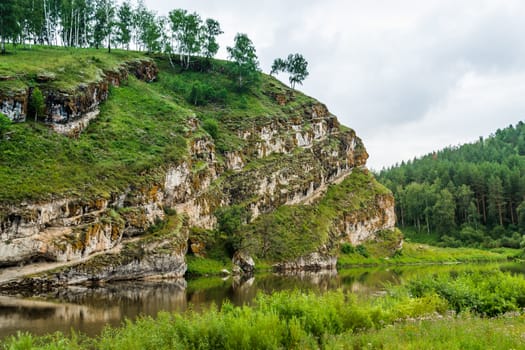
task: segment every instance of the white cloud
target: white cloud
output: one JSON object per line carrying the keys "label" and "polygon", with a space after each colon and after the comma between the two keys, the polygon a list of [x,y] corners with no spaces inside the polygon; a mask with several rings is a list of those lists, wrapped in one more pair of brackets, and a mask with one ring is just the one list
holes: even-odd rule
{"label": "white cloud", "polygon": [[174,3],[158,0],[146,0],[146,5],[164,15],[175,6],[198,12],[203,17],[214,17],[220,22],[225,32],[221,39],[220,57],[226,57],[225,46],[231,44],[237,31],[247,33],[256,46],[263,70],[268,71],[273,59],[294,52],[301,52],[309,62],[310,75],[301,89],[328,105],[329,109],[345,124],[354,128],[363,139],[371,156],[369,163],[375,169],[434,150],[447,145],[473,140],[524,118],[525,68],[525,41],[522,37],[525,30],[525,2],[520,0],[398,0],[334,0],[242,1],[238,0],[180,1]]}
{"label": "white cloud", "polygon": [[463,143],[476,141],[479,136],[487,136],[499,129],[525,119],[525,100],[523,96],[525,89],[525,72],[517,74],[511,73],[505,75],[497,74],[482,74],[475,72],[466,73],[443,100],[439,102],[420,119],[391,128],[381,128],[369,138],[367,144],[371,157],[368,164],[377,170],[386,165],[390,165],[419,156],[444,147],[457,145]]}

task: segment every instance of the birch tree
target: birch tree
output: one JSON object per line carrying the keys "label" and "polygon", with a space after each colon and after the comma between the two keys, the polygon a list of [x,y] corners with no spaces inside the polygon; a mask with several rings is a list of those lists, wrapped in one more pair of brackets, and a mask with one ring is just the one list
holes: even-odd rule
{"label": "birch tree", "polygon": [[272,65],[270,74],[274,74],[280,72],[285,72],[289,74],[289,78],[290,86],[294,89],[296,83],[301,84],[306,78],[309,74],[307,69],[308,63],[301,54],[289,54],[286,60],[279,58],[275,59]]}
{"label": "birch tree", "polygon": [[203,54],[208,60],[215,56],[219,49],[219,45],[216,40],[217,36],[223,33],[220,26],[219,22],[213,19],[208,18],[205,22],[202,28],[202,34],[203,40],[202,46]]}
{"label": "birch tree", "polygon": [[233,60],[232,70],[236,77],[236,80],[240,89],[244,88],[248,84],[255,81],[259,70],[259,62],[258,62],[255,48],[252,42],[246,34],[238,33],[235,37],[233,47],[227,47],[230,59]]}
{"label": "birch tree", "polygon": [[13,39],[16,35],[18,31],[17,12],[16,0],[2,0],[0,3],[0,30],[1,50],[1,54],[5,54],[6,52],[5,44],[6,40]]}
{"label": "birch tree", "polygon": [[150,53],[155,52],[160,50],[161,28],[160,24],[155,13],[148,10],[144,8],[137,16],[138,20],[138,42]]}
{"label": "birch tree", "polygon": [[190,59],[192,55],[196,55],[201,51],[202,37],[202,21],[200,17],[197,13],[193,13],[189,14],[186,10],[180,9],[170,11],[169,16],[173,37],[179,46],[177,48],[180,54],[180,60],[183,67],[188,69],[190,65]]}
{"label": "birch tree", "polygon": [[129,46],[131,39],[131,34],[133,22],[133,10],[129,2],[130,1],[124,1],[118,9],[117,14],[118,20],[116,24],[117,32],[116,41],[123,47],[129,50]]}
{"label": "birch tree", "polygon": [[108,46],[108,52],[111,52],[112,35],[112,31],[115,24],[114,18],[115,16],[115,5],[114,0],[98,0],[96,4],[95,18],[94,33],[94,43],[97,50],[101,46],[104,40],[105,40]]}

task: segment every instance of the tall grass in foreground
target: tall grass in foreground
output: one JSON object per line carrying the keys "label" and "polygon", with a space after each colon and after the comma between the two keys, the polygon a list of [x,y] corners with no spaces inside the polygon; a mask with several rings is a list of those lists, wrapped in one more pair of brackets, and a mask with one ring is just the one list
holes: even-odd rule
{"label": "tall grass in foreground", "polygon": [[326,349],[336,349],[340,350],[347,349],[388,349],[416,350],[427,349],[460,350],[477,349],[481,350],[494,349],[525,349],[525,319],[524,315],[516,317],[503,317],[490,319],[468,316],[451,319],[449,318],[400,323],[377,330],[356,334],[349,333],[327,337],[324,342]]}
{"label": "tall grass in foreground", "polygon": [[[485,340],[490,344],[499,344],[499,338],[510,338],[505,344],[517,348],[524,345],[525,339],[520,331],[505,331],[505,321],[479,318],[486,315],[495,316],[508,311],[517,311],[525,307],[525,280],[523,276],[515,276],[496,271],[429,276],[392,289],[386,296],[362,300],[358,300],[355,295],[345,295],[341,290],[319,295],[311,292],[287,291],[258,296],[253,306],[236,307],[228,303],[222,305],[221,309],[213,307],[203,313],[191,312],[181,314],[159,313],[158,318],[145,317],[134,322],[128,321],[120,328],[107,328],[99,338],[92,339],[75,336],[67,338],[60,334],[44,337],[34,337],[25,333],[11,338],[3,345],[4,349],[83,349],[87,348],[104,349],[306,349],[329,348],[404,348],[404,343],[414,347],[432,347],[434,343],[441,347],[460,348],[480,348],[475,345]],[[508,322],[519,325],[520,330],[524,328],[517,320],[523,320],[523,316],[517,314]],[[397,330],[405,333],[397,335],[391,345],[387,340]],[[460,314],[459,318],[447,312],[452,308]],[[470,323],[477,325],[471,329]],[[454,340],[447,340],[452,335]]]}

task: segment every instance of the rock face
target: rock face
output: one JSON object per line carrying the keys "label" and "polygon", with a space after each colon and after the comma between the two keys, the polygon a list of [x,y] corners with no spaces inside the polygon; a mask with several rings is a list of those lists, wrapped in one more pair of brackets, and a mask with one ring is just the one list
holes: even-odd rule
{"label": "rock face", "polygon": [[283,262],[275,264],[274,268],[279,271],[287,270],[296,271],[310,271],[329,270],[336,269],[337,260],[336,256],[324,255],[318,252],[313,252],[313,253],[300,257],[296,260]]}
{"label": "rock face", "polygon": [[[281,206],[314,203],[322,197],[330,185],[342,181],[355,169],[364,168],[368,156],[362,142],[351,129],[342,129],[336,118],[320,103],[306,102],[296,110],[293,118],[269,118],[265,121],[239,126],[235,132],[244,143],[243,148],[218,155],[212,138],[199,133],[199,121],[194,117],[188,118],[188,156],[178,163],[165,165],[163,179],[139,188],[131,187],[121,193],[112,193],[106,198],[86,200],[75,197],[65,197],[43,202],[0,204],[0,266],[30,263],[35,260],[80,262],[46,278],[58,284],[156,277],[181,277],[186,270],[185,255],[188,249],[188,227],[210,229],[216,227],[215,211],[222,206],[247,205],[250,221]],[[146,81],[155,80],[157,69],[150,61],[138,61],[126,65],[117,72],[107,73],[102,81],[81,87],[74,94],[47,93],[48,118],[56,130],[69,134],[77,134],[85,124],[83,118],[94,118],[99,103],[106,99],[109,85],[119,85],[129,72]],[[375,232],[394,227],[395,221],[392,194],[377,195],[372,210],[368,208],[337,218],[333,224],[335,234],[330,244],[345,241],[357,244],[373,237]],[[321,246],[317,251],[291,261],[279,262],[275,268],[298,270],[332,269],[337,259]],[[9,99],[10,119],[23,121],[28,99],[21,96]],[[177,222],[176,227],[153,239],[147,233],[149,228],[165,219]],[[232,262],[244,273],[254,272],[253,259],[237,251]],[[202,252],[203,247],[190,240],[191,250]],[[275,96],[278,103],[286,104],[290,96]],[[43,283],[39,277],[28,283]],[[88,257],[108,251],[85,262]]]}
{"label": "rock face", "polygon": [[20,122],[25,121],[26,117],[27,110],[28,104],[28,92],[24,90],[17,91],[13,91],[3,96],[0,96],[0,113],[5,115],[14,122]]}
{"label": "rock face", "polygon": [[[152,60],[143,59],[126,62],[114,70],[101,72],[101,78],[97,81],[86,84],[79,84],[75,90],[66,92],[51,90],[43,91],[46,105],[45,114],[45,121],[56,131],[71,136],[77,136],[88,125],[90,121],[98,115],[98,105],[107,99],[110,86],[118,86],[127,79],[129,72],[141,80],[149,82],[157,79],[158,69]],[[0,94],[0,111],[14,122],[22,122],[26,120],[28,109],[28,105],[32,92],[32,87],[28,89],[9,93],[5,95]],[[44,82],[53,77],[36,77],[39,81]]]}
{"label": "rock face", "polygon": [[253,258],[245,253],[241,251],[237,251],[234,255],[232,259],[232,262],[234,266],[234,272],[244,274],[253,274],[255,270],[255,264]]}
{"label": "rock face", "polygon": [[384,195],[382,196],[377,196],[374,208],[367,208],[367,210],[352,213],[352,214],[339,219],[335,224],[341,234],[342,240],[352,243],[353,245],[357,245],[369,239],[373,238],[375,232],[394,228],[395,224],[394,199],[391,195]]}

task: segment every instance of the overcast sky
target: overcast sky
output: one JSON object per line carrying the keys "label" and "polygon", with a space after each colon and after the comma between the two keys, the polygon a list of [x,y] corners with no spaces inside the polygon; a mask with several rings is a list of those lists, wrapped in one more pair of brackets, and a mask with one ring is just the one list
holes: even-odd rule
{"label": "overcast sky", "polygon": [[476,140],[480,136],[487,136],[498,129],[525,119],[525,1],[521,0],[311,0],[266,0],[262,1],[218,0],[180,1],[145,0],[146,6],[164,16],[173,8],[182,8],[199,13],[203,19],[210,17],[219,20],[225,33],[220,37],[221,49],[218,56],[226,58],[225,46],[231,46],[236,32],[247,33],[254,43],[263,71],[268,73],[273,59],[297,52],[303,54],[309,63],[310,75],[300,89],[326,104],[342,123],[355,129],[364,142],[370,155],[368,166],[375,170],[448,146]]}

